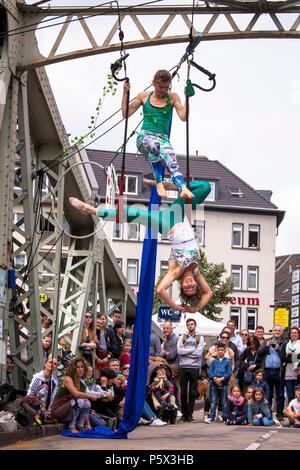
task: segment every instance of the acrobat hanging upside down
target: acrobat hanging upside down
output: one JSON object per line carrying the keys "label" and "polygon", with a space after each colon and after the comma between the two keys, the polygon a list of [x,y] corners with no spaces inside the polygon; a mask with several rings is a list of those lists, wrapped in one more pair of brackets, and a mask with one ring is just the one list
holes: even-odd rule
{"label": "acrobat hanging upside down", "polygon": [[[199,271],[200,255],[194,232],[185,213],[185,209],[186,199],[178,197],[168,208],[161,210],[144,210],[134,207],[124,206],[124,221],[139,223],[160,233],[165,236],[169,234],[171,249],[171,253],[168,262],[168,272],[157,287],[157,293],[174,311],[179,310],[187,312],[194,313],[202,309],[209,301],[212,296],[212,291]],[[70,197],[69,200],[71,205],[85,215],[96,215],[107,221],[116,221],[117,209],[109,209],[96,208],[81,201],[76,198]],[[190,182],[190,189],[194,196],[191,200],[192,209],[203,202],[211,190],[209,182],[196,182]],[[185,296],[186,305],[177,305],[173,300],[168,293],[168,289],[175,280],[180,280],[182,292]],[[165,189],[172,189],[176,188],[174,184],[170,182],[164,182]],[[155,184],[153,181],[144,179],[145,183]],[[196,295],[200,288],[201,295]]]}

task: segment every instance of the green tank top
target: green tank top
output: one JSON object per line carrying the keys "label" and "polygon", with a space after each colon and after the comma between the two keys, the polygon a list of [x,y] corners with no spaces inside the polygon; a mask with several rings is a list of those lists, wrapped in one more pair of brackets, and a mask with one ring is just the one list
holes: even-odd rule
{"label": "green tank top", "polygon": [[168,92],[166,95],[166,105],[163,107],[155,107],[150,104],[150,99],[153,92],[150,92],[147,100],[143,108],[143,121],[142,130],[147,130],[153,132],[159,133],[168,136],[170,123],[172,116],[173,109],[171,103],[170,98]]}

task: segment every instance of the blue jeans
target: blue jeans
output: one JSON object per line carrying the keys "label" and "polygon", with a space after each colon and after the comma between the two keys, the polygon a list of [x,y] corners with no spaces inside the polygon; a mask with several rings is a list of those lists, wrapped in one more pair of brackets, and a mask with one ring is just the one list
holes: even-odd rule
{"label": "blue jeans", "polygon": [[295,398],[295,387],[297,383],[297,382],[296,378],[295,380],[287,380],[285,381],[285,385],[288,397],[288,403]]}
{"label": "blue jeans", "polygon": [[212,399],[211,408],[209,416],[210,419],[213,420],[215,419],[216,411],[218,404],[219,400],[219,398],[222,404],[222,410],[226,409],[225,408],[226,399],[227,391],[227,385],[223,385],[219,388],[215,383],[211,383],[211,393]]}
{"label": "blue jeans", "polygon": [[268,417],[262,417],[264,418],[259,418],[253,419],[253,425],[258,426],[270,426],[276,423],[275,422],[273,419],[266,418]]}
{"label": "blue jeans", "polygon": [[280,370],[276,371],[265,368],[265,380],[266,380],[268,384],[270,389],[269,403],[272,407],[273,395],[273,390],[275,385],[276,395],[276,411],[277,417],[282,417],[283,415],[284,403],[284,389],[282,385],[281,386],[280,374]]}
{"label": "blue jeans", "polygon": [[156,415],[155,415],[150,407],[146,401],[144,403],[143,413],[142,413],[145,417],[145,418],[149,420],[156,417]]}

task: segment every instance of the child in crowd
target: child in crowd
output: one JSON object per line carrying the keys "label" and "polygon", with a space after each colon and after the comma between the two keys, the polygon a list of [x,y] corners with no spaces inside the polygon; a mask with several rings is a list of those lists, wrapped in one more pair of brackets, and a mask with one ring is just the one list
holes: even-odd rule
{"label": "child in crowd", "polygon": [[264,390],[261,388],[256,388],[254,392],[253,397],[249,403],[248,408],[248,422],[250,426],[261,426],[259,425],[267,426],[275,425],[275,421],[273,419],[272,409],[269,403],[265,397]]}
{"label": "child in crowd", "polygon": [[131,365],[124,365],[122,368],[122,375],[124,378],[124,382],[123,387],[126,391],[128,381],[130,366]]}
{"label": "child in crowd", "polygon": [[232,425],[247,424],[247,404],[246,400],[242,395],[240,387],[234,384],[231,388],[230,394],[228,396],[223,414],[223,418],[224,422],[228,425]]}
{"label": "child in crowd", "polygon": [[[101,388],[96,382],[94,378],[94,371],[92,366],[88,366],[87,372],[84,380],[82,381],[85,383],[86,387],[86,393],[90,393],[93,395],[97,395],[98,399],[104,398],[104,393]],[[106,426],[107,424],[105,420],[98,414],[96,413],[95,409],[91,409],[90,411],[89,418],[91,426],[91,427],[100,426]],[[93,403],[92,404],[92,408],[98,406]],[[95,402],[97,403],[98,400]]]}
{"label": "child in crowd", "polygon": [[263,369],[258,369],[258,370],[254,372],[254,377],[255,377],[252,383],[252,385],[256,388],[261,388],[264,390],[266,399],[269,400],[270,390],[268,383],[264,380],[265,374]]}
{"label": "child in crowd", "polygon": [[287,427],[292,426],[296,428],[300,428],[300,385],[296,385],[295,390],[296,398],[292,400],[291,400],[288,406],[284,411],[285,414],[288,418],[288,423],[283,423],[284,427]]}
{"label": "child in crowd", "polygon": [[161,407],[165,408],[174,409],[175,399],[173,392],[174,392],[174,388],[170,381],[167,378],[166,372],[164,368],[158,368],[156,372],[156,376],[154,380],[150,386],[150,389],[156,399],[159,403]]}
{"label": "child in crowd", "polygon": [[123,342],[122,348],[122,352],[120,356],[120,367],[122,368],[124,365],[129,364],[130,364],[130,359],[132,344],[132,340],[130,339],[125,339]]}
{"label": "child in crowd", "polygon": [[208,417],[205,417],[204,421],[208,424],[212,423],[214,421],[219,400],[220,399],[222,406],[222,410],[224,410],[226,401],[227,388],[232,372],[232,368],[231,361],[225,357],[226,346],[222,343],[217,343],[217,356],[212,362],[209,368],[209,376],[211,383],[211,392],[212,400],[210,412]]}
{"label": "child in crowd", "polygon": [[249,385],[246,389],[245,392],[244,397],[246,401],[246,402],[248,406],[250,401],[253,397],[253,396],[255,388],[253,385]]}

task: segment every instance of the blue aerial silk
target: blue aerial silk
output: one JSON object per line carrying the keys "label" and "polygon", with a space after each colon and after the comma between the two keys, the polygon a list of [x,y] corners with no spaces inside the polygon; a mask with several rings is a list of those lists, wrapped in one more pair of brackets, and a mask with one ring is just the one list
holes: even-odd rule
{"label": "blue aerial silk", "polygon": [[[134,330],[130,363],[130,370],[126,392],[123,419],[120,424],[118,430],[114,432],[109,428],[102,426],[97,426],[90,430],[84,430],[79,433],[73,433],[68,430],[63,430],[61,434],[65,436],[88,438],[127,439],[127,434],[136,428],[143,412],[147,383],[147,379],[149,360],[150,338],[152,317],[153,297],[155,281],[155,273],[157,250],[157,232],[148,228],[147,234],[144,240],[143,245],[139,291],[137,299],[137,307],[134,325]],[[158,210],[162,199],[158,196],[155,185],[152,189],[149,206],[149,210]]]}

